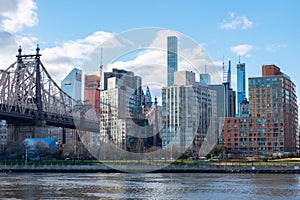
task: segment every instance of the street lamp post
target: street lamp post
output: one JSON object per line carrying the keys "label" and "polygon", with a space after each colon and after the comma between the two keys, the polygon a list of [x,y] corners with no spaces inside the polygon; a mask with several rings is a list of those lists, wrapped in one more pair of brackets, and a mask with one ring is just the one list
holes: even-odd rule
{"label": "street lamp post", "polygon": [[27,165],[28,154],[27,153],[27,148],[26,146],[25,153],[25,165]]}

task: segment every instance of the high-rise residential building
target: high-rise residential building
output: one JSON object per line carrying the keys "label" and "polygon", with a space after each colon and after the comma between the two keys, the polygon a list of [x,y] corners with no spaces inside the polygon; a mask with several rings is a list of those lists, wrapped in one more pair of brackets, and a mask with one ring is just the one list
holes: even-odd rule
{"label": "high-rise residential building", "polygon": [[216,117],[217,115],[216,122],[216,132],[214,135],[217,141],[220,134],[220,125],[222,126],[223,119],[229,117],[233,117],[236,115],[235,108],[236,104],[235,99],[236,101],[235,90],[234,92],[232,88],[229,88],[229,83],[227,82],[225,83],[212,85],[208,85],[208,88],[215,91],[216,93]]}
{"label": "high-rise residential building", "polygon": [[177,41],[177,37],[175,36],[168,36],[167,41],[167,86],[172,86],[174,83],[174,72],[178,71],[178,52]]}
{"label": "high-rise residential building", "polygon": [[85,75],[85,85],[84,83],[85,89],[85,94],[84,96],[85,104],[91,104],[94,108],[97,113],[99,113],[100,97],[100,92],[99,88],[100,84],[100,78],[98,75],[92,74],[90,75]]}
{"label": "high-rise residential building", "polygon": [[64,91],[70,96],[77,101],[82,101],[82,84],[83,86],[82,77],[82,70],[76,68],[72,68],[74,69],[61,81],[61,87],[63,91]]}
{"label": "high-rise residential building", "polygon": [[235,118],[229,118],[225,119],[223,130],[220,139],[221,143],[227,148],[229,153],[241,156],[270,156],[276,154],[282,154],[286,152],[295,152],[299,150],[298,123],[298,110],[295,84],[291,81],[290,77],[282,73],[278,67],[274,65],[264,65],[262,68],[262,77],[254,77],[248,79],[249,85],[249,115]]}
{"label": "high-rise residential building", "polygon": [[235,100],[236,96],[235,95],[235,90],[234,92],[232,88],[229,88],[229,83],[221,83],[223,84],[208,85],[208,87],[212,90],[216,91],[217,95],[217,113],[218,118],[230,117],[234,117],[236,113],[235,110],[236,103]]}
{"label": "high-rise residential building", "polygon": [[295,84],[291,81],[290,77],[284,74],[280,70],[280,68],[274,65],[263,65],[262,68],[262,77],[256,78],[249,78],[249,98],[250,114],[261,118],[265,118],[266,122],[269,120],[274,122],[273,137],[272,136],[272,130],[271,133],[271,139],[274,139],[273,143],[276,144],[277,143],[277,148],[282,149],[286,152],[296,152],[296,140],[298,128],[298,110]]}
{"label": "high-rise residential building", "polygon": [[236,114],[236,92],[231,88],[229,88],[228,91],[228,110],[227,108],[228,113],[228,117],[234,117]]}
{"label": "high-rise residential building", "polygon": [[[130,71],[127,71],[122,69],[118,69],[114,68],[111,72],[104,72],[104,90],[108,90],[110,88],[108,87],[115,88],[115,87],[122,88],[128,87],[132,89],[133,89],[132,94],[132,95],[135,99],[134,100],[136,103],[136,105],[141,105],[142,103],[142,90],[141,83],[142,85],[141,77],[139,76],[134,75],[134,73]],[[108,81],[108,79],[113,77],[116,79],[110,79],[110,81]],[[135,111],[139,112],[142,110],[137,110]],[[138,108],[141,109],[141,108],[142,107]]]}
{"label": "high-rise residential building", "polygon": [[237,109],[237,116],[240,116],[240,104],[244,99],[244,98],[246,95],[246,84],[245,67],[245,63],[238,63],[237,66]]}
{"label": "high-rise residential building", "polygon": [[187,149],[197,140],[200,147],[203,142],[205,137],[216,130],[210,130],[216,128],[215,124],[216,114],[216,102],[215,91],[209,89],[207,85],[195,81],[195,73],[187,71],[174,72],[174,84],[170,86],[162,88],[162,106],[167,111],[163,117],[162,142],[162,147],[165,148],[170,144],[178,146]]}
{"label": "high-rise residential building", "polygon": [[235,117],[236,115],[236,93],[231,87],[231,61],[229,60],[228,64],[228,68],[226,71],[224,61],[223,64],[223,83],[221,84],[215,84],[209,85],[209,88],[215,90],[217,93],[217,106],[218,118],[231,117]]}
{"label": "high-rise residential building", "polygon": [[101,127],[100,132],[100,140],[106,142],[110,141],[121,148],[125,149],[130,147],[132,139],[131,135],[134,135],[138,132],[144,131],[140,129],[139,122],[143,123],[143,120],[138,119],[141,113],[142,101],[141,102],[142,97],[141,86],[141,77],[135,76],[133,72],[129,72],[124,70],[114,69],[113,68],[113,72],[105,72],[104,75],[105,79],[104,80],[105,89],[100,92],[101,103],[100,104]]}

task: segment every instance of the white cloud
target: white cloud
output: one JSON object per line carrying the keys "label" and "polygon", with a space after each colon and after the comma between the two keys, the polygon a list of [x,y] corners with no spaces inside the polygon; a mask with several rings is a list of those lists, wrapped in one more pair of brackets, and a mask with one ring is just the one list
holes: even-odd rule
{"label": "white cloud", "polygon": [[[202,48],[198,44],[190,42],[191,40],[176,32],[163,30],[157,32],[149,38],[148,43],[143,39],[143,45],[131,38],[121,37],[114,37],[113,33],[98,31],[84,38],[65,42],[61,44],[55,44],[55,47],[43,49],[40,45],[42,57],[41,58],[42,62],[53,79],[59,84],[62,79],[75,67],[82,68],[85,72],[92,73],[88,67],[93,68],[94,72],[99,70],[100,55],[97,51],[100,44],[104,48],[103,59],[104,68],[103,71],[111,71],[112,68],[119,68],[134,71],[135,74],[142,76],[143,84],[151,86],[151,91],[154,96],[159,96],[161,92],[161,87],[166,85],[167,73],[167,35],[175,35],[178,37],[179,59],[179,70],[191,70],[197,73],[204,72],[204,66],[208,66],[208,71],[212,76],[221,77],[216,71],[216,68]],[[2,48],[0,50],[0,68],[6,68],[16,60],[18,45],[22,44],[23,54],[34,53],[38,39],[34,37],[24,37],[5,32],[0,32],[0,44]],[[120,55],[128,53],[128,51],[134,53],[134,57],[129,56],[127,60],[117,59]],[[132,49],[125,49],[131,45]],[[142,49],[138,50],[140,46]]]}
{"label": "white cloud", "polygon": [[252,27],[253,26],[253,22],[249,20],[246,16],[236,16],[236,14],[232,12],[231,13],[230,12],[225,20],[224,19],[220,26],[221,29],[232,30],[236,30],[234,29],[240,28],[244,29],[244,30]]}
{"label": "white cloud", "polygon": [[143,45],[139,46],[135,44],[136,46],[140,47],[139,51],[134,53],[136,55],[129,60],[123,60],[121,59],[107,65],[104,71],[110,71],[114,68],[129,70],[142,77],[143,85],[149,85],[152,95],[158,97],[158,101],[161,102],[160,95],[161,97],[161,88],[167,84],[167,36],[174,35],[178,37],[178,70],[185,70],[192,71],[196,73],[196,80],[199,80],[199,73],[203,73],[205,70],[205,66],[207,66],[207,71],[211,74],[213,83],[221,83],[221,75],[218,67],[216,67],[215,63],[211,61],[209,57],[202,47],[189,38],[177,32],[172,31],[168,30],[162,30],[157,32],[154,38],[150,37],[152,41],[149,42],[147,48],[142,49]]}
{"label": "white cloud", "polygon": [[[88,55],[92,53],[94,49],[98,47],[101,43],[110,39],[114,34],[102,31],[98,31],[90,35],[83,39],[78,39],[73,41],[69,41],[56,46],[51,48],[46,48],[41,50],[42,56],[42,61],[46,67],[47,71],[53,76],[55,80],[60,81],[71,71],[73,67],[81,68],[85,60],[87,59]],[[114,42],[115,44],[118,42]]]}
{"label": "white cloud", "polygon": [[167,81],[167,37],[171,35],[173,36],[177,36],[178,40],[178,70],[184,70],[193,71],[198,74],[204,72],[205,64],[211,73],[216,70],[214,64],[210,60],[208,56],[204,51],[203,48],[194,42],[191,42],[191,39],[177,32],[169,30],[161,30],[156,33],[156,35],[152,41],[150,41],[148,48],[142,49],[138,52],[136,57],[125,61],[117,60],[106,67],[105,71],[110,71],[114,68],[119,68],[131,71],[134,71],[137,75],[142,76],[143,80],[143,84],[146,85],[150,82],[155,82],[159,85],[165,86]]}
{"label": "white cloud", "polygon": [[0,69],[5,69],[9,67],[12,63],[16,61],[16,59],[15,55],[17,55],[18,46],[22,44],[23,54],[28,54],[34,52],[36,45],[37,38],[28,36],[24,36],[14,35],[7,32],[0,31],[0,47],[1,45],[0,52]]}
{"label": "white cloud", "polygon": [[36,14],[37,7],[35,3],[31,0],[1,0],[0,5],[0,30],[5,31],[12,33],[15,33],[21,30],[25,27],[30,27],[34,26],[38,24],[38,20],[37,13]]}
{"label": "white cloud", "polygon": [[31,0],[1,0],[0,3],[0,56],[0,69],[5,69],[16,60],[15,56],[17,53],[18,46],[22,44],[23,53],[32,53],[36,47],[35,43],[39,40],[36,37],[20,35],[16,33],[20,31],[25,27],[30,27],[36,25],[38,22],[36,11],[37,8],[35,3]]}
{"label": "white cloud", "polygon": [[246,44],[240,44],[242,45],[237,45],[230,48],[230,50],[238,55],[242,56],[246,55],[246,57],[250,57],[252,55],[248,53],[253,47],[252,45]]}
{"label": "white cloud", "polygon": [[[62,79],[71,71],[73,67],[81,68],[85,60],[90,53],[98,46],[103,42],[112,38],[113,35],[114,34],[102,31],[98,31],[83,39],[79,39],[58,44],[55,47],[42,49],[44,47],[40,45],[42,55],[41,60],[42,62],[53,79],[59,84]],[[22,47],[22,54],[30,54],[35,53],[36,45],[39,39],[34,37],[28,36],[21,36],[5,32],[0,32],[0,69],[6,69],[10,65],[16,61],[15,55],[17,55],[18,46],[21,45]],[[111,41],[111,45],[117,45],[117,42]]]}

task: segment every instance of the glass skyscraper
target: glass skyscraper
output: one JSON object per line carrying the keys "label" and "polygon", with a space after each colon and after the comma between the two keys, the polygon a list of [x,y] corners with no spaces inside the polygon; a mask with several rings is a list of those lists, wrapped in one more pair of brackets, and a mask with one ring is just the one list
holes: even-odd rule
{"label": "glass skyscraper", "polygon": [[200,83],[209,84],[211,84],[211,78],[210,74],[206,73],[202,73],[204,74],[200,74]]}
{"label": "glass skyscraper", "polygon": [[240,105],[242,101],[243,101],[246,94],[245,93],[246,89],[245,76],[245,63],[238,63],[237,66],[237,107],[238,109],[237,116],[240,116]]}
{"label": "glass skyscraper", "polygon": [[82,101],[82,70],[75,68],[61,81],[61,87],[63,91],[64,91],[70,96],[77,101]]}
{"label": "glass skyscraper", "polygon": [[167,39],[167,68],[168,72],[167,81],[167,86],[172,86],[174,83],[174,72],[178,71],[178,59],[177,52],[178,54],[177,45],[177,37],[175,36],[169,36]]}

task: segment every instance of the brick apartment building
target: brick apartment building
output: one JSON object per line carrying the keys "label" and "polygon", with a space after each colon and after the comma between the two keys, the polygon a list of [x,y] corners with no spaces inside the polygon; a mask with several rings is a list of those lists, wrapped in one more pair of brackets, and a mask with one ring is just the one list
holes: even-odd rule
{"label": "brick apartment building", "polygon": [[298,109],[295,85],[287,75],[283,74],[277,66],[273,65],[264,65],[262,68],[262,77],[254,77],[248,79],[249,87],[249,98],[248,113],[243,112],[243,116],[239,117],[226,118],[224,121],[224,127],[219,139],[220,144],[223,144],[230,154],[238,156],[269,156],[282,153],[299,151],[298,122]]}

